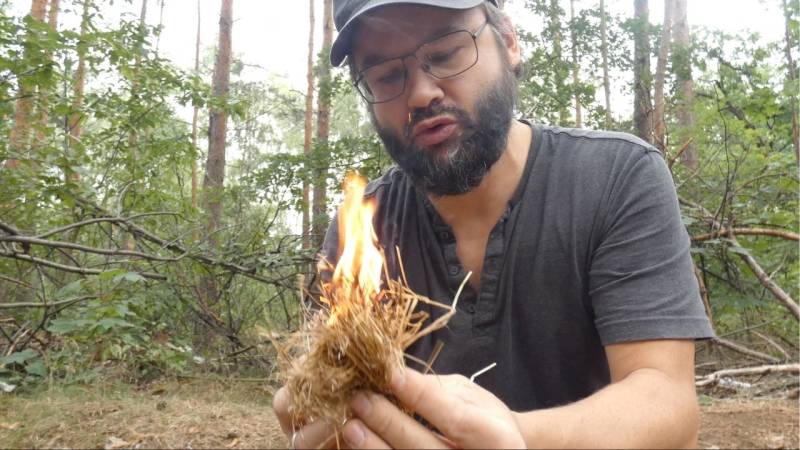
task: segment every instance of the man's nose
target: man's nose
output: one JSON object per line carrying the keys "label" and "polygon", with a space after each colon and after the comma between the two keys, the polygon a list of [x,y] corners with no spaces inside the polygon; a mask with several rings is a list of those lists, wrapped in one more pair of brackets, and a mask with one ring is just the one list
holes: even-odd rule
{"label": "man's nose", "polygon": [[426,108],[436,101],[442,100],[444,93],[440,85],[441,80],[434,77],[424,70],[422,64],[415,58],[409,58],[406,62],[407,77],[406,81],[407,101],[408,108],[413,111],[420,108]]}

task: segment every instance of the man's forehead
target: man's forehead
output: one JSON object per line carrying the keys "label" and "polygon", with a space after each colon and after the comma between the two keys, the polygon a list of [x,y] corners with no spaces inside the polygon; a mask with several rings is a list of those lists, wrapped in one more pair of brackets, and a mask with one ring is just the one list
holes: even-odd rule
{"label": "man's forehead", "polygon": [[469,10],[458,10],[416,5],[393,5],[379,8],[359,18],[352,36],[352,55],[355,59],[358,67],[399,55],[414,49],[421,43],[449,32],[468,28],[468,19],[475,9]]}

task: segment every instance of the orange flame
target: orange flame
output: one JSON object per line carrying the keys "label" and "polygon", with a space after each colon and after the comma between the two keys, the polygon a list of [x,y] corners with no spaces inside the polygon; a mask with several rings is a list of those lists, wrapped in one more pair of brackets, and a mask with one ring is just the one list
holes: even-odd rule
{"label": "orange flame", "polygon": [[371,301],[380,292],[381,274],[383,263],[383,256],[377,245],[377,238],[372,226],[372,221],[375,209],[374,201],[364,201],[364,194],[367,181],[356,173],[348,173],[344,182],[345,198],[338,215],[339,242],[340,255],[332,277],[332,286],[342,294],[337,296],[340,304],[333,305],[331,320],[348,306],[340,300],[345,299],[352,301]]}

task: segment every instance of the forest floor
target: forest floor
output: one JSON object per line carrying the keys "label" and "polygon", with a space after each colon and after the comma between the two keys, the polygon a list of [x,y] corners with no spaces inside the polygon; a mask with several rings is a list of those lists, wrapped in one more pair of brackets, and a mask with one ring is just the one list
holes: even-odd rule
{"label": "forest floor", "polygon": [[[0,447],[23,448],[254,448],[286,447],[287,443],[272,413],[270,390],[256,383],[223,384],[219,382],[194,380],[158,383],[138,388],[125,385],[61,386],[26,394],[0,395]],[[715,398],[705,395],[700,396],[701,412],[700,448],[800,448],[799,408],[798,399],[787,399],[784,394],[770,398]]]}

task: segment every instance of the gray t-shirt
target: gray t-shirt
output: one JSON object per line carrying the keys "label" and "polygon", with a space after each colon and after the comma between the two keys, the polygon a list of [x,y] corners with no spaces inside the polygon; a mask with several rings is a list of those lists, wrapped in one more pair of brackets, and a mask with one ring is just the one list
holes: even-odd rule
{"label": "gray t-shirt", "polygon": [[[514,410],[521,411],[567,404],[588,396],[610,382],[604,345],[636,340],[675,338],[709,338],[713,334],[700,299],[689,252],[690,240],[682,223],[672,178],[658,150],[628,134],[537,126],[533,127],[532,146],[520,184],[487,242],[479,293],[467,286],[446,329],[420,340],[409,349],[410,354],[427,361],[438,339],[446,343],[433,366],[435,373],[471,375],[494,362],[497,366],[476,378],[477,383],[495,394]],[[400,276],[394,250],[399,247],[411,290],[449,305],[466,274],[456,255],[456,243],[452,230],[439,216],[425,195],[417,191],[402,171],[394,167],[368,186],[366,195],[377,199],[375,230],[387,256],[390,277]],[[331,262],[336,258],[338,236],[335,220],[327,235],[323,251]],[[442,312],[425,307],[437,318]]]}

